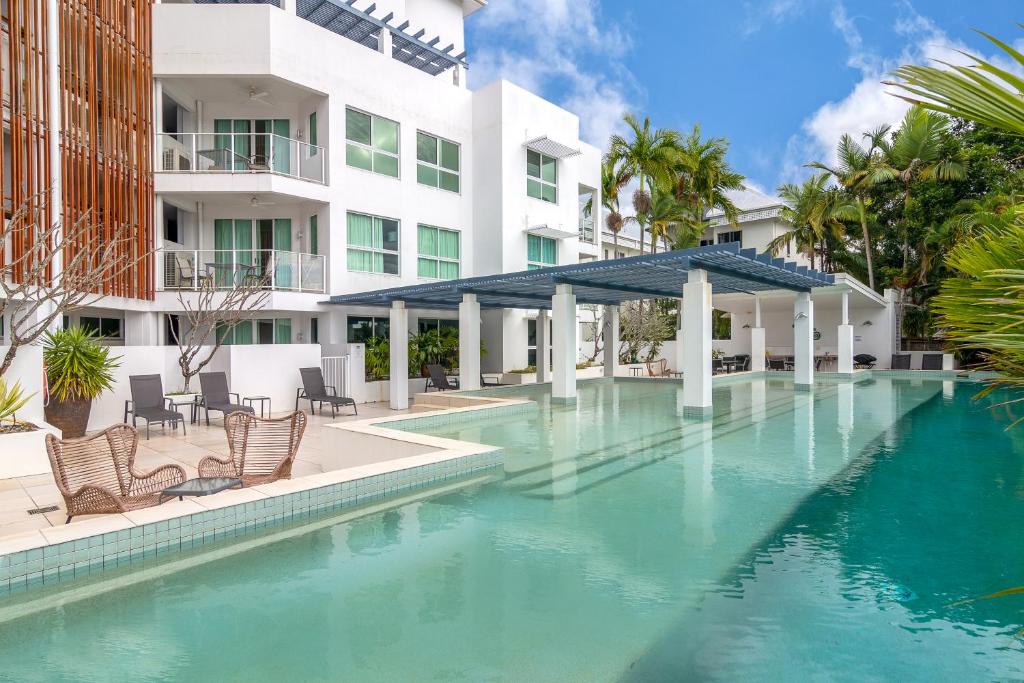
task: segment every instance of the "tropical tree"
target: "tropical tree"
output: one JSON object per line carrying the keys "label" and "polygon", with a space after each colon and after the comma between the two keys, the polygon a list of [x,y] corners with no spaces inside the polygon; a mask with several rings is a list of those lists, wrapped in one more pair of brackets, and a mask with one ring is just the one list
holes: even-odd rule
{"label": "tropical tree", "polygon": [[652,130],[649,117],[641,123],[633,114],[626,114],[623,119],[628,129],[627,136],[616,134],[611,137],[606,162],[618,167],[627,181],[635,179],[638,183],[638,189],[634,192],[633,199],[636,221],[640,227],[640,249],[642,254],[644,233],[649,221],[651,206],[650,188],[668,189],[675,183],[675,169],[679,153],[679,136],[676,131],[660,128]]}
{"label": "tropical tree", "polygon": [[675,168],[676,174],[676,198],[687,206],[703,227],[703,220],[709,210],[719,209],[728,221],[735,225],[738,219],[739,211],[728,195],[728,190],[739,190],[743,188],[744,176],[734,171],[726,160],[728,141],[724,138],[702,139],[700,124],[693,126],[690,132],[680,140],[678,158]]}
{"label": "tropical tree", "polygon": [[784,204],[781,214],[793,227],[788,231],[769,242],[768,249],[774,254],[778,254],[792,241],[800,251],[807,254],[813,268],[816,254],[820,256],[820,265],[824,269],[826,244],[830,235],[839,237],[842,226],[841,218],[850,214],[836,192],[829,188],[829,173],[819,173],[812,176],[799,185],[790,183],[780,186],[777,190]]}
{"label": "tropical tree", "polygon": [[813,162],[807,165],[831,174],[850,197],[855,217],[861,228],[861,236],[868,278],[869,288],[875,289],[875,277],[871,237],[869,227],[873,220],[870,206],[871,202],[868,192],[875,184],[891,179],[892,175],[882,164],[878,146],[890,129],[887,125],[863,134],[869,142],[867,148],[858,143],[849,135],[843,135],[838,144],[836,154],[837,159],[834,165],[830,166],[820,162]]}
{"label": "tropical tree", "polygon": [[654,187],[651,194],[651,206],[647,217],[651,239],[651,252],[655,253],[657,249],[657,240],[662,239],[664,246],[664,250],[668,252],[670,237],[675,248],[682,248],[678,242],[691,242],[695,233],[697,240],[704,230],[700,220],[696,220],[691,208],[677,200],[672,190],[667,191]]}
{"label": "tropical tree", "polygon": [[[606,210],[605,221],[606,226],[613,236],[613,251],[618,254],[618,236],[624,224],[624,220],[619,210],[619,194],[623,186],[628,182],[629,178],[623,171],[620,165],[606,158],[601,165],[601,206]],[[594,199],[592,194],[583,208],[584,215],[588,217],[592,215],[594,208]]]}

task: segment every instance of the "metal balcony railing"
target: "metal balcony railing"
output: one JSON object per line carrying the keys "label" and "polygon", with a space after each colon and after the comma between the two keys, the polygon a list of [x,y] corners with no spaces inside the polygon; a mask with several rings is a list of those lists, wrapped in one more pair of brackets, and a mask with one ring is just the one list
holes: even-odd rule
{"label": "metal balcony railing", "polygon": [[230,289],[246,283],[259,282],[270,290],[321,293],[325,293],[325,258],[321,255],[275,250],[166,250],[161,251],[163,262],[163,290],[197,290],[201,287],[212,286],[219,289]]}
{"label": "metal balcony railing", "polygon": [[593,217],[581,217],[579,225],[579,239],[591,244],[595,243],[594,222]]}
{"label": "metal balcony railing", "polygon": [[162,133],[157,135],[158,170],[166,172],[213,173],[272,173],[301,179],[322,184],[326,183],[326,148],[268,133]]}

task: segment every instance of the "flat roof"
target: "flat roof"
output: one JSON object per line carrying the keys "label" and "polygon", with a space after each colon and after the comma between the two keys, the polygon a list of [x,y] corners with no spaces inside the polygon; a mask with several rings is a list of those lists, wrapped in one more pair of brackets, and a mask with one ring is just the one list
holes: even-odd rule
{"label": "flat roof", "polygon": [[393,301],[404,301],[409,307],[444,309],[457,307],[465,293],[475,294],[482,308],[549,309],[557,284],[572,285],[578,303],[612,305],[636,299],[681,297],[689,269],[706,270],[713,292],[750,294],[778,289],[805,292],[818,287],[832,286],[836,282],[834,276],[748,249],[740,249],[739,243],[728,243],[660,253],[535,269],[504,274],[466,278],[334,296],[324,303],[357,306],[390,306]]}

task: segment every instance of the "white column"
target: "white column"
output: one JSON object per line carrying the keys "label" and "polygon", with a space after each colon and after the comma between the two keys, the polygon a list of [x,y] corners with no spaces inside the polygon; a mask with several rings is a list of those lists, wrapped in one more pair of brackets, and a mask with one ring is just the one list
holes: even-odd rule
{"label": "white column", "polygon": [[849,291],[843,291],[842,296],[842,310],[841,323],[838,327],[838,348],[837,369],[839,373],[851,374],[853,370],[853,327],[849,322]]}
{"label": "white column", "polygon": [[553,321],[552,338],[553,360],[552,387],[552,398],[562,400],[576,400],[576,371],[575,364],[577,349],[576,298],[570,285],[558,284],[552,300],[552,315]]}
{"label": "white column", "polygon": [[390,355],[390,407],[394,410],[406,410],[409,406],[408,355],[408,313],[403,301],[394,301],[390,313],[390,331],[389,335]]}
{"label": "white column", "polygon": [[159,329],[160,317],[158,313],[145,311],[126,311],[124,315],[124,326],[123,330],[124,342],[126,346],[157,346],[159,342]]}
{"label": "white column", "polygon": [[620,341],[619,337],[620,321],[620,310],[618,305],[608,305],[604,307],[603,332],[604,345],[603,350],[603,358],[604,362],[603,373],[604,377],[614,377],[618,366]]}
{"label": "white column", "polygon": [[536,338],[536,382],[545,383],[551,381],[550,359],[551,353],[550,313],[545,309],[540,309],[535,322]]}
{"label": "white column", "polygon": [[712,290],[705,270],[693,269],[688,272],[688,281],[684,286],[683,311],[685,350],[683,360],[684,384],[684,416],[710,417],[712,410]]}
{"label": "white column", "polygon": [[794,382],[797,389],[809,389],[813,384],[814,341],[813,336],[813,303],[808,292],[798,292],[794,304],[794,320],[793,324],[794,346]]}
{"label": "white column", "polygon": [[755,372],[765,371],[766,358],[765,331],[762,325],[760,298],[756,295],[754,299],[755,309],[755,317],[754,326],[750,329],[751,337],[751,370]]}
{"label": "white column", "polygon": [[678,311],[675,340],[673,357],[670,366],[671,371],[682,372],[685,366],[685,357],[684,346],[685,342],[684,333],[684,301],[682,298],[677,301],[678,307]]}
{"label": "white column", "polygon": [[462,301],[459,305],[459,388],[466,390],[480,389],[480,306],[475,294],[464,293]]}

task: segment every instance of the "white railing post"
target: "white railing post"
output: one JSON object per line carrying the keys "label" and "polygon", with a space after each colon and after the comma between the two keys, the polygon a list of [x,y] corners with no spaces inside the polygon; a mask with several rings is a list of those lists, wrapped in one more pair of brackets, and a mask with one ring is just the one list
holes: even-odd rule
{"label": "white railing post", "polygon": [[198,158],[197,151],[198,143],[197,139],[198,133],[193,133],[190,135],[191,139],[191,155],[190,162],[192,171],[195,172],[199,171],[198,166]]}
{"label": "white railing post", "polygon": [[194,290],[198,290],[199,268],[199,264],[200,258],[198,250],[192,252],[193,259],[192,266],[193,274],[192,278],[193,282],[192,286]]}
{"label": "white railing post", "polygon": [[268,259],[271,269],[271,278],[270,282],[272,290],[276,290],[276,266],[277,252],[272,250],[270,252],[270,258]]}

